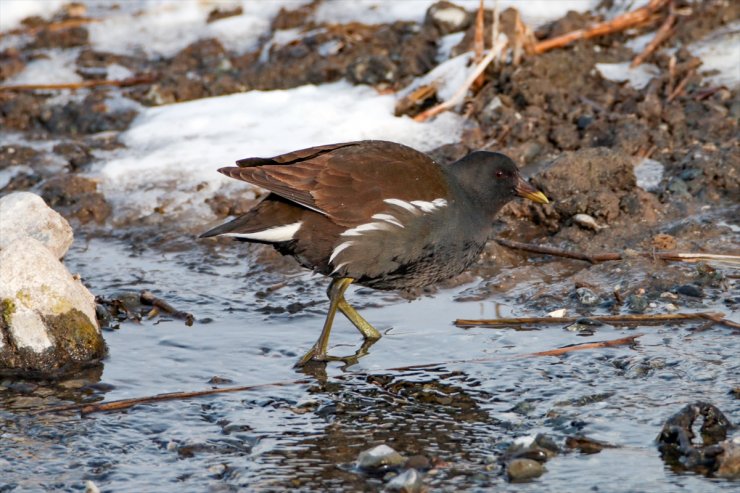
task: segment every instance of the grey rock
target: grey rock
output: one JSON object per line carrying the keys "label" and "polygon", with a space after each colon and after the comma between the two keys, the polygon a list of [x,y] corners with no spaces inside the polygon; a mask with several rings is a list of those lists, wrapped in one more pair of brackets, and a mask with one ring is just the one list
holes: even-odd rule
{"label": "grey rock", "polygon": [[417,493],[422,491],[423,487],[423,475],[415,469],[412,468],[395,477],[387,483],[385,491],[389,491],[409,493]]}
{"label": "grey rock", "polygon": [[512,482],[522,482],[541,476],[546,470],[544,466],[539,462],[531,459],[524,459],[513,459],[507,466],[506,470],[507,478]]}
{"label": "grey rock", "polygon": [[7,248],[11,243],[21,238],[30,237],[36,239],[52,252],[57,259],[64,256],[73,240],[73,232],[68,222],[59,214],[48,206],[40,196],[29,192],[15,192],[0,198],[0,250]]}
{"label": "grey rock", "polygon": [[359,454],[356,465],[360,469],[369,471],[378,470],[383,468],[398,467],[404,464],[406,459],[389,446],[383,444],[364,451]]}
{"label": "grey rock", "polygon": [[576,295],[580,304],[590,306],[598,304],[600,300],[599,296],[591,290],[587,288],[577,288],[576,291]]}

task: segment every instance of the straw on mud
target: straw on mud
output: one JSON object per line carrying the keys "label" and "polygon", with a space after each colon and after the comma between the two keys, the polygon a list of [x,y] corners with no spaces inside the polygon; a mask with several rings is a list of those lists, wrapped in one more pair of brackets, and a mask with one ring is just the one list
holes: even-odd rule
{"label": "straw on mud", "polygon": [[669,0],[651,0],[647,5],[630,12],[620,15],[611,20],[595,24],[585,29],[579,29],[551,39],[549,39],[536,43],[533,48],[533,54],[540,54],[553,49],[564,47],[575,41],[583,39],[588,39],[623,31],[630,28],[643,24],[651,20],[652,16],[668,4]]}
{"label": "straw on mud", "polygon": [[[174,400],[182,400],[218,394],[245,392],[270,387],[279,387],[293,385],[312,384],[313,380],[303,378],[294,380],[245,386],[221,388],[187,392],[175,392],[92,404],[57,406],[38,410],[30,413],[34,415],[68,411],[79,411],[83,416],[97,412],[116,411],[128,409],[137,405]],[[521,358],[551,356],[558,356],[574,351],[611,347],[630,344],[643,334],[636,334],[631,336],[613,340],[570,345],[564,347],[538,352],[494,358],[483,358],[464,360],[458,360],[393,368],[386,369],[386,371],[404,371],[414,369],[420,369],[452,364],[491,362]],[[358,371],[355,375],[362,373]]]}
{"label": "straw on mud", "polygon": [[735,266],[740,266],[740,256],[736,255],[684,252],[632,252],[626,253],[611,252],[592,254],[580,253],[549,246],[523,243],[497,237],[496,242],[510,248],[529,252],[586,261],[593,263],[621,260],[636,256],[670,261],[678,261],[692,263],[701,261],[714,262]]}
{"label": "straw on mud", "polygon": [[667,322],[683,322],[695,320],[704,320],[734,328],[740,328],[739,324],[725,318],[725,314],[720,312],[697,312],[695,313],[651,314],[624,314],[620,315],[564,317],[523,317],[488,319],[456,319],[454,325],[465,328],[470,327],[495,328],[504,326],[530,324],[551,324],[572,323],[584,318],[596,321],[608,323],[615,325],[626,324],[630,325],[635,324],[645,325],[654,324],[661,324]]}
{"label": "straw on mud", "polygon": [[148,74],[146,75],[141,75],[119,80],[90,80],[72,83],[44,84],[25,84],[0,86],[0,91],[21,91],[44,90],[75,90],[102,86],[119,87],[126,87],[144,84],[150,84],[156,80],[154,76]]}
{"label": "straw on mud", "polygon": [[691,69],[686,75],[679,83],[667,99],[667,102],[671,103],[674,99],[682,94],[691,77],[695,74],[695,69]]}
{"label": "straw on mud", "polygon": [[675,33],[675,29],[673,27],[676,21],[677,17],[674,11],[674,3],[672,1],[670,7],[670,12],[665,21],[658,30],[653,38],[639,55],[635,57],[630,66],[632,68],[639,66],[641,64],[656,51],[659,46]]}

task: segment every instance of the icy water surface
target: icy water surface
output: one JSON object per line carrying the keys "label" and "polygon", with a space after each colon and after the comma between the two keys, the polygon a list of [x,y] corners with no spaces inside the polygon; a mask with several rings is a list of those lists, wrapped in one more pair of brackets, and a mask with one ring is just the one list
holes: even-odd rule
{"label": "icy water surface", "polygon": [[[150,289],[180,309],[194,312],[197,322],[189,328],[181,321],[156,319],[105,333],[110,352],[102,367],[51,385],[6,381],[0,386],[1,491],[82,491],[86,480],[92,480],[104,491],[380,491],[384,479],[358,473],[352,466],[360,451],[384,442],[406,456],[425,455],[437,466],[423,480],[432,491],[597,491],[608,492],[737,491],[738,484],[672,471],[663,464],[654,441],[665,419],[692,401],[706,400],[720,407],[734,423],[740,420],[740,401],[730,393],[739,384],[738,335],[723,327],[698,328],[700,324],[629,329],[599,327],[592,337],[580,337],[558,325],[530,331],[453,327],[453,319],[531,315],[508,298],[495,295],[483,301],[455,301],[471,284],[444,290],[409,303],[391,294],[357,289],[348,296],[385,335],[357,364],[346,368],[335,362],[304,375],[292,369],[293,362],[317,338],[323,320],[325,280],[290,268],[277,272],[246,265],[239,246],[165,253],[108,240],[77,241],[66,259],[73,272],[79,272],[96,293],[110,295],[121,289]],[[496,460],[514,439],[548,433],[561,447],[566,436],[582,435],[619,446],[590,456],[569,450],[546,463],[547,473],[530,484],[508,484]],[[252,391],[138,406],[127,411],[81,416],[71,413],[33,415],[35,409],[69,402],[122,399],[165,392],[207,389],[213,376],[234,381],[223,385],[247,385],[308,379],[308,383],[264,387]],[[575,343],[613,339],[637,333],[645,334],[632,346],[574,352],[562,357],[516,357]],[[338,319],[330,352],[351,355],[361,340],[346,321]],[[527,271],[547,275],[570,273],[579,264],[539,264]],[[388,370],[423,363],[439,363],[423,370]],[[486,363],[444,363],[486,357]]]}

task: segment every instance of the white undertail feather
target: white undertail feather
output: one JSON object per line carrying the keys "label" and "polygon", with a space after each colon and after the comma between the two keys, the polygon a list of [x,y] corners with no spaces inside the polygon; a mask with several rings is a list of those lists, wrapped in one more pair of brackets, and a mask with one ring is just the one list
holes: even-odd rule
{"label": "white undertail feather", "polygon": [[291,224],[269,228],[264,230],[248,233],[225,233],[220,236],[223,236],[271,242],[280,242],[292,240],[304,222],[300,221]]}

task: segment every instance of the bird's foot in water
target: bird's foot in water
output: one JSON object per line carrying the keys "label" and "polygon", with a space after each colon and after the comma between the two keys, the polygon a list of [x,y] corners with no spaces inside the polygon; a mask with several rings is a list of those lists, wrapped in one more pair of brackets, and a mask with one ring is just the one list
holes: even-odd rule
{"label": "bird's foot in water", "polygon": [[319,352],[316,344],[302,357],[295,363],[294,368],[302,368],[310,364],[323,364],[336,361],[345,363],[342,368],[345,369],[358,363],[359,359],[369,354],[369,348],[376,343],[378,339],[366,339],[358,350],[354,354],[346,356],[333,356],[329,355],[325,352]]}

